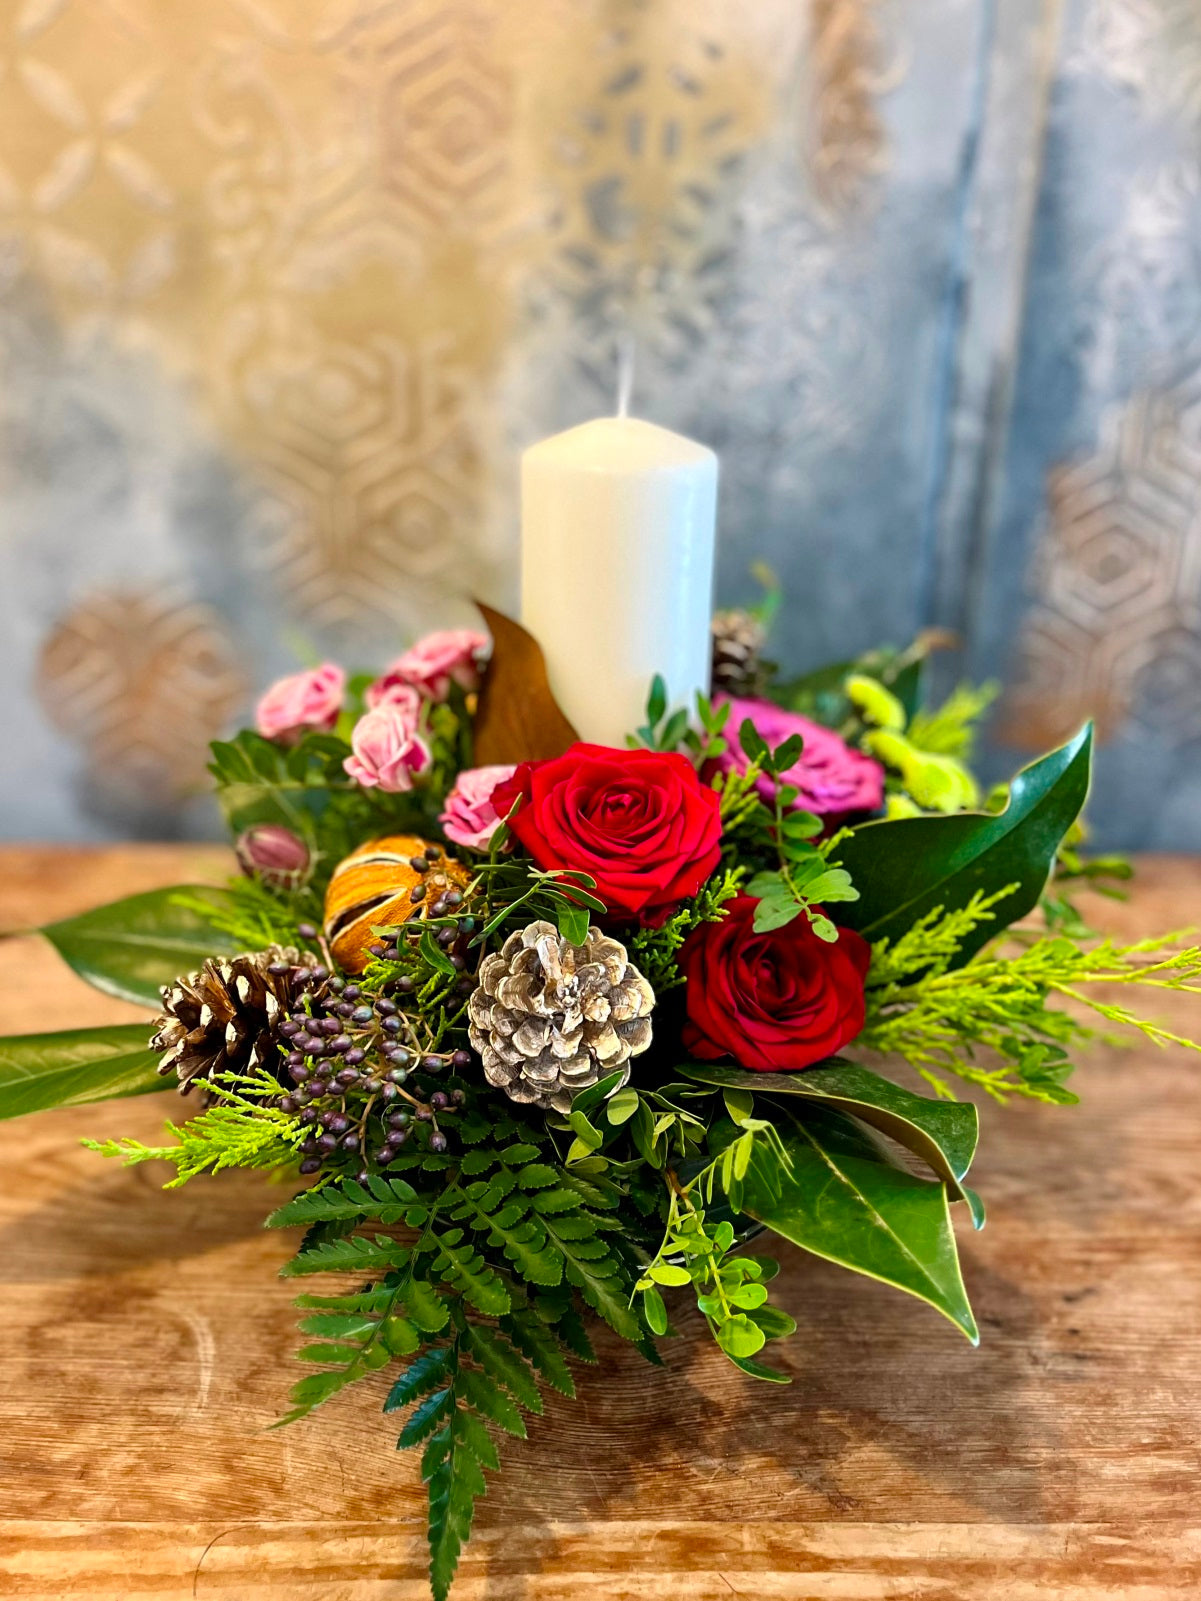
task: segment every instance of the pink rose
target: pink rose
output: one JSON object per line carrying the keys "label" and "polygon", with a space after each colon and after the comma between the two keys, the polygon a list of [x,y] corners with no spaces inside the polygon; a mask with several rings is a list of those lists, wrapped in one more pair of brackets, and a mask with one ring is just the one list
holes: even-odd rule
{"label": "pink rose", "polygon": [[[749,764],[739,742],[738,732],[743,722],[749,718],[769,747],[775,749],[794,733],[802,736],[804,745],[797,763],[782,775],[783,782],[800,790],[795,805],[836,824],[848,814],[875,810],[883,803],[884,771],[875,760],[849,747],[836,733],[806,718],[763,700],[717,697],[731,706],[725,733],[731,748],[714,763],[719,770],[745,772]],[[769,805],[774,800],[774,779],[762,774],[755,787]]]}
{"label": "pink rose", "polygon": [[372,710],[386,704],[400,708],[415,730],[418,725],[423,702],[419,692],[408,683],[387,674],[367,687],[364,698],[367,709]]}
{"label": "pink rose", "polygon": [[353,754],[344,761],[344,769],[358,783],[366,788],[377,787],[388,793],[398,793],[412,789],[414,777],[430,767],[431,754],[403,707],[385,702],[363,715],[355,725],[351,740]]}
{"label": "pink rose", "polygon": [[500,764],[465,770],[459,773],[447,798],[440,820],[449,839],[460,845],[486,851],[500,819],[492,803],[492,793],[496,786],[511,777],[515,771],[515,766]]}
{"label": "pink rose", "polygon": [[293,741],[307,728],[330,730],[335,726],[341,708],[345,685],[345,672],[334,663],[324,663],[320,667],[292,674],[276,681],[257,702],[255,717],[256,729],[264,738],[286,742]]}
{"label": "pink rose", "polygon": [[471,630],[459,629],[437,631],[424,637],[391,664],[384,676],[371,688],[382,695],[393,684],[410,685],[431,701],[445,701],[452,681],[468,692],[479,689],[481,660],[489,648],[489,637]]}

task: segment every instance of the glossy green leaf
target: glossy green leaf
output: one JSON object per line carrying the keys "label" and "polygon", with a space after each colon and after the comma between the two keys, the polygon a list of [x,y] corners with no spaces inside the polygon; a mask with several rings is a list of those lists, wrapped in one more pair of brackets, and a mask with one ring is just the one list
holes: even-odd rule
{"label": "glossy green leaf", "polygon": [[920,1096],[858,1064],[833,1057],[827,1062],[802,1072],[758,1073],[723,1064],[691,1063],[678,1069],[692,1080],[728,1089],[747,1091],[759,1096],[798,1096],[828,1104],[851,1113],[924,1159],[948,1184],[955,1198],[972,1202],[961,1182],[970,1167],[977,1143],[979,1126],[977,1109],[971,1104]]}
{"label": "glossy green leaf", "polygon": [[[962,908],[977,891],[987,896],[1016,885],[999,907],[1006,923],[1022,917],[1036,905],[1050,874],[1059,845],[1082,808],[1089,787],[1092,729],[1087,724],[1072,741],[1024,769],[1013,781],[1006,810],[998,814],[964,813],[949,816],[905,818],[870,823],[858,827],[839,845],[839,860],[860,892],[860,898],[839,911],[839,921],[872,941],[901,936],[918,918],[938,908],[948,910]],[[983,923],[964,940],[955,964],[966,962],[994,933],[997,925]]]}
{"label": "glossy green leaf", "polygon": [[197,969],[207,957],[232,953],[238,948],[226,934],[216,931],[197,909],[179,902],[201,900],[217,906],[229,899],[221,889],[202,886],[174,886],[129,897],[44,927],[41,931],[78,975],[107,994],[158,1010],[161,986]]}
{"label": "glossy green leaf", "polygon": [[167,1085],[157,1071],[159,1054],[148,1049],[149,1027],[140,1023],[0,1038],[0,1120],[56,1106],[85,1104],[164,1089]]}
{"label": "glossy green leaf", "polygon": [[962,1281],[945,1185],[918,1179],[895,1165],[870,1132],[839,1111],[810,1105],[801,1116],[782,1115],[776,1123],[792,1166],[787,1168],[765,1142],[758,1143],[745,1184],[743,1209],[778,1234],[814,1254],[901,1289],[931,1304],[977,1344],[979,1336]]}

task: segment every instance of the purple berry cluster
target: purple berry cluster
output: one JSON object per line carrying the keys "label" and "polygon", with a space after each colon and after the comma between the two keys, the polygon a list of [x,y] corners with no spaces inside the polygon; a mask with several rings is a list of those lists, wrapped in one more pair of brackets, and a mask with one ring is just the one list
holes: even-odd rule
{"label": "purple berry cluster", "polygon": [[[301,1148],[301,1172],[311,1175],[327,1164],[345,1170],[350,1160],[360,1164],[357,1176],[362,1183],[369,1173],[365,1162],[387,1167],[420,1128],[425,1131],[423,1142],[431,1152],[445,1152],[448,1141],[439,1122],[459,1109],[465,1098],[462,1088],[433,1088],[430,1081],[469,1068],[474,1060],[467,1050],[420,1052],[414,1047],[415,1032],[396,997],[413,992],[413,979],[404,972],[388,980],[379,992],[371,992],[322,966],[309,969],[293,1010],[278,1024],[285,1069],[294,1086],[277,1100],[281,1110],[293,1114],[309,1132]],[[373,955],[397,957],[395,940],[383,940]],[[303,939],[316,936],[310,924],[297,930]]]}

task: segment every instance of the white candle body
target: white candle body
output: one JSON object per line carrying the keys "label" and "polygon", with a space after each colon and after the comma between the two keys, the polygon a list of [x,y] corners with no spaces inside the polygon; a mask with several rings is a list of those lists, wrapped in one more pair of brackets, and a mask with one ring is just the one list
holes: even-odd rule
{"label": "white candle body", "polygon": [[643,723],[650,682],[657,672],[665,679],[670,704],[694,708],[696,691],[708,690],[718,458],[702,445],[644,421],[616,416],[590,422],[533,445],[522,460],[522,622],[544,650],[551,687],[565,714],[585,741],[616,746]]}

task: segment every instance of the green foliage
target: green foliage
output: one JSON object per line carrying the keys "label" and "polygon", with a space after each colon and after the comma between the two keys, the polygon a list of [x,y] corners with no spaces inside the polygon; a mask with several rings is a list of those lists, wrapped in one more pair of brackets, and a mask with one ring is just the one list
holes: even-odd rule
{"label": "green foliage", "polygon": [[725,869],[706,882],[696,897],[686,902],[660,926],[639,928],[628,942],[633,959],[658,996],[685,982],[677,964],[678,953],[691,931],[702,923],[720,920],[724,915],[724,905],[740,891],[741,871]]}
{"label": "green foliage", "polygon": [[[798,1073],[780,1072],[766,1076],[721,1064],[687,1063],[679,1070],[692,1080],[755,1097],[757,1105],[769,1106],[778,1097],[810,1101],[849,1113],[919,1156],[946,1182],[953,1197],[975,1201],[961,1184],[973,1159],[978,1138],[978,1116],[974,1106],[920,1096],[854,1062],[832,1057],[828,1062]],[[805,1113],[792,1103],[793,1114],[802,1118]]]}
{"label": "green foliage", "polygon": [[997,923],[995,908],[1015,892],[1018,886],[1011,883],[987,896],[977,890],[963,906],[946,911],[939,905],[919,918],[894,941],[886,937],[873,942],[871,964],[867,982],[869,987],[910,982],[920,974],[936,971],[944,972],[956,963],[965,944],[976,941],[978,930],[985,929],[985,939],[991,938],[993,930],[987,926]]}
{"label": "green foliage", "polygon": [[978,784],[964,763],[971,750],[971,724],[991,702],[996,690],[973,690],[965,686],[955,692],[937,714],[915,710],[911,719],[901,701],[881,684],[862,673],[847,678],[844,689],[864,727],[857,732],[857,742],[898,776],[890,780],[890,815],[914,815],[923,811],[951,814],[979,805]]}
{"label": "green foliage", "polygon": [[921,750],[905,735],[886,729],[871,729],[861,739],[863,748],[898,775],[901,793],[896,799],[909,798],[920,812],[953,814],[977,807],[980,801],[979,787],[971,772],[957,758]]}
{"label": "green foliage", "polygon": [[997,695],[996,686],[960,686],[936,712],[908,705],[876,679],[862,672],[849,675],[842,686],[856,716],[841,731],[891,770],[888,782],[888,810],[890,817],[915,816],[925,812],[951,814],[979,806],[979,788],[966,763],[971,757],[975,724]]}
{"label": "green foliage", "polygon": [[861,673],[848,675],[844,684],[844,692],[861,717],[870,724],[881,729],[897,733],[904,732],[907,720],[906,708],[895,695],[875,679]]}
{"label": "green foliage", "polygon": [[429,1493],[430,1581],[435,1601],[446,1601],[462,1548],[470,1535],[476,1499],[487,1491],[484,1473],[500,1467],[493,1430],[525,1439],[524,1412],[542,1414],[541,1384],[550,1382],[568,1394],[574,1393],[563,1345],[537,1311],[515,1313],[490,1329],[456,1316],[447,1343],[428,1349],[412,1363],[393,1388],[386,1410],[412,1407],[397,1444],[402,1449],[423,1445],[422,1471]]}
{"label": "green foliage", "polygon": [[723,753],[727,747],[724,731],[731,711],[728,705],[714,706],[706,695],[697,693],[695,717],[691,718],[687,706],[669,710],[666,684],[661,676],[655,675],[647,700],[646,723],[627,739],[630,747],[664,751],[685,750],[699,765]]}
{"label": "green foliage", "polygon": [[795,735],[771,752],[748,719],[740,731],[743,749],[752,766],[772,779],[772,803],[759,819],[779,865],[754,875],[746,890],[760,901],[754,916],[755,932],[767,932],[786,925],[804,912],[817,936],[832,944],[837,938],[837,929],[821,908],[828,904],[858,900],[859,894],[847,872],[832,858],[845,836],[840,833],[822,839],[823,820],[807,811],[794,809],[800,791],[784,779],[804,749],[801,735]]}
{"label": "green foliage", "polygon": [[977,1344],[978,1334],[960,1273],[945,1184],[927,1182],[909,1173],[861,1122],[835,1109],[811,1105],[802,1116],[782,1113],[776,1124],[788,1162],[781,1162],[774,1146],[764,1141],[755,1147],[745,1182],[745,1210],[777,1233],[814,1254],[899,1288],[933,1305]]}
{"label": "green foliage", "polygon": [[226,891],[205,886],[187,886],[156,890],[126,898],[44,927],[41,931],[77,975],[105,993],[157,1011],[162,987],[180,975],[198,969],[208,956],[233,953],[239,947],[219,929],[214,919],[226,912],[230,903]]}
{"label": "green foliage", "polygon": [[1126,899],[1125,885],[1133,876],[1133,867],[1129,861],[1118,855],[1088,856],[1084,850],[1087,839],[1087,826],[1082,818],[1075,823],[1062,842],[1058,853],[1053,876],[1042,897],[1041,906],[1048,929],[1074,939],[1094,938],[1094,932],[1084,921],[1074,900],[1074,889],[1085,884],[1104,896],[1119,900]]}
{"label": "green foliage", "polygon": [[[971,919],[971,907],[942,920],[930,915],[894,945],[874,948],[867,998],[867,1023],[855,1046],[905,1057],[941,1095],[952,1094],[940,1073],[949,1072],[984,1088],[1000,1102],[1013,1094],[1067,1104],[1077,1099],[1064,1085],[1073,1068],[1068,1049],[1097,1036],[1095,1026],[1049,1003],[1061,996],[1087,1008],[1106,1023],[1133,1029],[1154,1043],[1201,1048],[1127,1008],[1089,993],[1091,986],[1123,985],[1201,993],[1201,946],[1175,946],[1173,937],[1120,945],[1108,940],[1087,949],[1061,934],[1039,938],[1019,949],[992,947],[959,966],[953,931]],[[999,1059],[999,1065],[983,1065],[979,1057]]]}
{"label": "green foliage", "polygon": [[1001,686],[993,681],[978,685],[960,684],[940,707],[934,710],[918,709],[910,719],[906,732],[910,744],[920,751],[946,756],[965,762],[969,761],[973,754],[977,725],[996,699]]}
{"label": "green foliage", "polygon": [[335,865],[363,841],[391,832],[427,833],[435,829],[442,791],[432,783],[397,796],[358,786],[346,774],[342,763],[350,753],[349,743],[338,735],[309,730],[294,746],[285,747],[245,729],[231,741],[213,743],[210,768],[223,815],[234,836],[255,824],[272,823],[286,826],[307,842],[313,860],[308,890],[320,898]]}
{"label": "green foliage", "polygon": [[[1013,885],[1005,910],[1012,920],[1035,907],[1050,874],[1060,843],[1083,806],[1089,783],[1091,729],[1086,727],[1072,742],[1023,770],[1012,783],[1008,806],[998,816],[976,813],[869,823],[850,831],[840,845],[840,857],[862,897],[843,914],[842,921],[872,941],[898,938],[936,907],[951,912],[969,904],[975,895],[992,896]],[[964,962],[988,939],[986,930],[978,928],[965,935],[953,962]]]}
{"label": "green foliage", "polygon": [[297,924],[304,921],[322,922],[322,903],[308,887],[290,891],[272,891],[257,879],[239,876],[229,879],[220,899],[207,900],[187,889],[177,892],[175,904],[204,918],[232,949],[239,951],[259,951],[271,945],[289,946],[304,945],[296,933]]}
{"label": "green foliage", "polygon": [[56,1106],[85,1104],[164,1089],[164,1082],[158,1072],[159,1054],[148,1049],[149,1030],[145,1024],[133,1024],[0,1038],[0,1120]]}
{"label": "green foliage", "polygon": [[273,1169],[291,1165],[306,1133],[295,1117],[262,1100],[262,1096],[277,1094],[279,1085],[264,1072],[248,1076],[224,1075],[215,1082],[222,1097],[183,1125],[166,1124],[176,1144],[154,1148],[129,1138],[105,1141],[85,1140],[84,1145],[104,1156],[122,1158],[125,1167],[156,1159],[175,1165],[177,1175],[163,1187],[175,1188],[202,1173],[215,1173],[226,1168]]}
{"label": "green foliage", "polygon": [[[649,1266],[635,1288],[641,1293],[646,1319],[656,1335],[669,1333],[667,1310],[660,1287],[692,1286],[698,1305],[720,1350],[740,1364],[760,1352],[769,1338],[781,1338],[794,1332],[796,1322],[776,1308],[767,1306],[767,1291],[762,1281],[775,1265],[769,1259],[731,1254],[735,1241],[735,1230],[729,1219],[710,1225],[702,1208],[692,1203],[684,1191],[673,1192],[668,1227],[660,1253]],[[755,1375],[788,1383],[787,1375],[768,1368]]]}
{"label": "green foliage", "polygon": [[594,1359],[573,1304],[572,1283],[586,1300],[598,1284],[597,1299],[620,1311],[631,1339],[642,1339],[646,1330],[627,1308],[632,1277],[600,1233],[604,1221],[589,1187],[560,1182],[561,1171],[539,1160],[540,1142],[513,1140],[493,1146],[480,1145],[444,1167],[417,1153],[406,1159],[408,1177],[372,1175],[365,1185],[349,1179],[303,1194],[271,1214],[269,1226],[350,1227],[363,1230],[411,1219],[419,1202],[420,1234],[408,1245],[379,1232],[306,1243],[283,1271],[288,1276],[353,1271],[377,1280],[348,1295],[301,1296],[301,1332],[317,1338],[300,1350],[300,1359],[323,1367],[294,1385],[288,1423],[398,1358],[407,1362],[384,1402],[385,1412],[409,1410],[398,1441],[399,1448],[423,1447],[422,1472],[429,1486],[430,1578],[435,1597],[446,1597],[488,1472],[500,1465],[492,1429],[524,1438],[523,1413],[541,1414],[543,1385],[574,1395],[569,1359]]}

